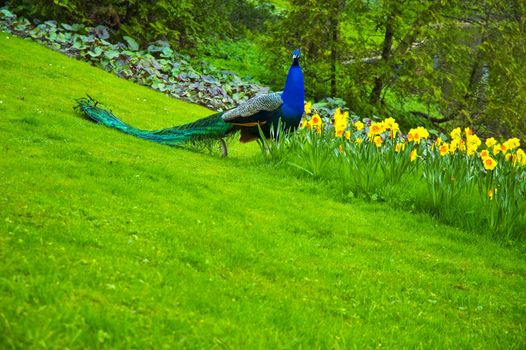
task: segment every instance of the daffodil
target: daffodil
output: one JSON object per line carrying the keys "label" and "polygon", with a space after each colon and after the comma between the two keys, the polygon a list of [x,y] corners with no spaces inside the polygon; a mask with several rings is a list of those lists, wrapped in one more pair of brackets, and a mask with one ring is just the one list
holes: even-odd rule
{"label": "daffodil", "polygon": [[520,140],[517,138],[511,138],[504,142],[504,143],[510,151],[511,150],[512,150],[519,147],[520,145]]}
{"label": "daffodil", "polygon": [[453,139],[460,139],[461,137],[461,129],[458,127],[456,128],[455,129],[451,131],[450,135],[452,138]]}
{"label": "daffodil", "polygon": [[312,103],[311,102],[307,102],[306,104],[305,102],[304,108],[305,114],[310,114],[311,112],[312,107]]}
{"label": "daffodil", "polygon": [[382,122],[372,123],[369,130],[370,136],[377,135],[378,135],[385,131],[386,128],[384,123]]}
{"label": "daffodil", "polygon": [[417,150],[415,149],[411,151],[410,154],[410,159],[411,161],[415,161],[417,159],[418,153],[417,155]]}
{"label": "daffodil", "polygon": [[525,166],[526,164],[526,154],[522,149],[518,149],[516,153],[517,157],[517,161],[520,165]]}
{"label": "daffodil", "polygon": [[505,157],[506,162],[507,161],[511,161],[512,164],[515,165],[517,161],[517,158],[516,154],[508,153],[507,153]]}
{"label": "daffodil", "polygon": [[423,127],[419,126],[421,127],[417,127],[417,131],[419,132],[421,138],[427,139],[429,137],[429,133],[428,130]]}
{"label": "daffodil", "polygon": [[351,135],[350,131],[348,130],[346,130],[344,134],[344,137],[348,140],[350,139]]}
{"label": "daffodil", "polygon": [[356,138],[355,142],[358,144],[362,144],[363,140],[363,139],[359,137],[357,138]]}
{"label": "daffodil", "polygon": [[391,117],[384,119],[384,124],[387,130],[389,130],[393,128],[395,124],[398,125],[395,120],[395,119]]}
{"label": "daffodil", "polygon": [[466,137],[466,141],[468,145],[468,147],[475,147],[476,150],[482,143],[482,142],[479,137],[475,134],[472,134]]}
{"label": "daffodil", "polygon": [[487,193],[488,198],[491,200],[493,200],[496,190],[495,188],[490,188]]}
{"label": "daffodil", "polygon": [[308,123],[308,127],[311,128],[315,129],[320,134],[323,126],[323,122],[321,118],[318,114],[314,114],[311,119]]}
{"label": "daffodil", "polygon": [[365,125],[364,124],[364,123],[358,120],[355,124],[354,124],[357,131],[359,131],[363,130]]}
{"label": "daffodil", "polygon": [[490,154],[488,150],[482,150],[480,153],[480,157],[483,159],[490,157]]}
{"label": "daffodil", "polygon": [[461,140],[457,138],[453,138],[451,142],[450,143],[450,153],[452,154],[456,152],[459,147],[460,141]]}
{"label": "daffodil", "polygon": [[497,165],[497,163],[492,157],[488,157],[484,159],[483,160],[483,164],[485,169],[491,171],[495,169]]}
{"label": "daffodil", "polygon": [[465,152],[467,148],[466,147],[466,142],[465,144],[464,140],[460,139],[459,144],[459,149],[461,152]]}
{"label": "daffodil", "polygon": [[395,151],[396,153],[400,153],[401,151],[405,150],[405,147],[406,145],[402,143],[397,143],[395,147]]}
{"label": "daffodil", "polygon": [[389,128],[391,138],[394,139],[399,131],[399,124],[395,122],[390,126],[390,130]]}
{"label": "daffodil", "polygon": [[485,143],[488,148],[490,148],[497,144],[497,140],[496,142],[495,138],[491,137],[487,139],[486,139]]}
{"label": "daffodil", "polygon": [[337,130],[341,129],[343,135],[343,132],[347,127],[348,112],[343,113],[342,112],[340,108],[337,108],[334,115],[334,125]]}
{"label": "daffodil", "polygon": [[444,143],[440,145],[439,150],[441,156],[444,156],[448,154],[449,152],[449,145],[448,143]]}
{"label": "daffodil", "polygon": [[381,147],[383,140],[381,136],[375,136],[373,141],[375,144],[377,148]]}
{"label": "daffodil", "polygon": [[407,140],[410,142],[414,142],[419,143],[420,141],[420,136],[416,130],[417,129],[410,129],[410,130],[407,135]]}

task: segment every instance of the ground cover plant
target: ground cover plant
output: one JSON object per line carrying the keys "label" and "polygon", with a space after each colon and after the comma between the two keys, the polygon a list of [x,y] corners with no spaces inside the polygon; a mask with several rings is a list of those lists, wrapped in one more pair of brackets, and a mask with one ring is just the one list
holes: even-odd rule
{"label": "ground cover plant", "polygon": [[232,72],[218,69],[204,62],[191,63],[189,56],[174,51],[168,42],[160,40],[150,43],[144,51],[133,37],[123,36],[123,41],[117,42],[111,36],[111,29],[103,25],[91,27],[80,24],[57,23],[53,20],[31,22],[26,18],[18,16],[4,7],[0,12],[0,30],[30,38],[64,54],[84,60],[126,79],[133,81],[176,98],[199,104],[215,110],[224,110],[232,108],[256,94],[269,92],[267,88],[242,79]]}
{"label": "ground cover plant", "polygon": [[0,292],[0,348],[369,348],[375,347],[520,349],[525,347],[524,323],[526,312],[525,251],[522,245],[506,246],[442,224],[428,216],[394,209],[384,203],[335,200],[332,182],[296,176],[291,170],[257,163],[258,145],[232,146],[231,157],[225,159],[146,142],[85,121],[73,112],[74,99],[87,93],[103,102],[111,101],[115,113],[138,127],[156,128],[193,120],[211,111],[178,101],[27,41],[2,33],[0,37]]}

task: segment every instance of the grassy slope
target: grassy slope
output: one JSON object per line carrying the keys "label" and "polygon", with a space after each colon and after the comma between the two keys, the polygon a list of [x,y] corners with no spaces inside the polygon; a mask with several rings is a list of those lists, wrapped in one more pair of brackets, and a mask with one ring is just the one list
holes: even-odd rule
{"label": "grassy slope", "polygon": [[0,348],[23,347],[85,348],[106,345],[118,347],[263,348],[434,347],[525,348],[526,268],[524,253],[489,242],[474,240],[472,236],[425,218],[377,204],[334,202],[317,183],[253,164],[254,145],[234,147],[231,158],[224,159],[145,142],[87,122],[72,113],[73,99],[89,93],[111,106],[116,114],[138,126],[156,128],[193,119],[209,111],[165,97],[26,41],[0,34],[0,277]]}

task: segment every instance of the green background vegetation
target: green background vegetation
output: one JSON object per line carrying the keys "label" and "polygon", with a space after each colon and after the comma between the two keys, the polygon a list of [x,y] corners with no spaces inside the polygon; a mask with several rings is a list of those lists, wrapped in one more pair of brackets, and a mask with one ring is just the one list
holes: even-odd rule
{"label": "green background vegetation", "polygon": [[360,201],[344,203],[333,200],[330,185],[294,176],[290,172],[260,164],[256,145],[234,146],[230,157],[225,159],[142,141],[86,121],[73,112],[74,99],[87,93],[111,104],[115,113],[130,123],[145,128],[156,128],[188,121],[211,112],[206,109],[174,100],[32,43],[0,33],[0,158],[0,348],[96,348],[104,346],[122,348],[349,348],[388,347],[521,349],[526,345],[524,330],[526,297],[524,248],[519,244],[509,248],[440,224],[426,216],[395,210],[385,205]]}
{"label": "green background vegetation", "polygon": [[171,41],[172,46],[201,59],[205,57],[220,68],[233,69],[243,75],[250,76],[278,90],[282,88],[284,76],[277,67],[293,48],[301,47],[304,54],[303,62],[309,98],[317,100],[331,96],[343,97],[354,112],[364,117],[374,114],[394,117],[409,124],[420,123],[425,119],[434,123],[436,128],[470,125],[478,134],[488,136],[502,135],[525,138],[526,92],[526,40],[526,3],[522,1],[470,0],[437,1],[399,0],[368,1],[364,0],[300,0],[278,1],[253,0],[163,0],[152,2],[133,0],[103,0],[95,1],[67,0],[10,0],[6,3],[17,13],[38,18],[109,25],[118,35],[130,35],[145,43],[159,39]]}

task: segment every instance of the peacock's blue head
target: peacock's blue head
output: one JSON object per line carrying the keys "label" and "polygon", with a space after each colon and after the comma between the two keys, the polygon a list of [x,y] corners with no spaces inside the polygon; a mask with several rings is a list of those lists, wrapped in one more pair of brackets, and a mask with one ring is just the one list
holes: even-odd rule
{"label": "peacock's blue head", "polygon": [[300,49],[297,49],[292,52],[293,63],[291,64],[295,65],[299,65],[299,61],[301,54]]}

